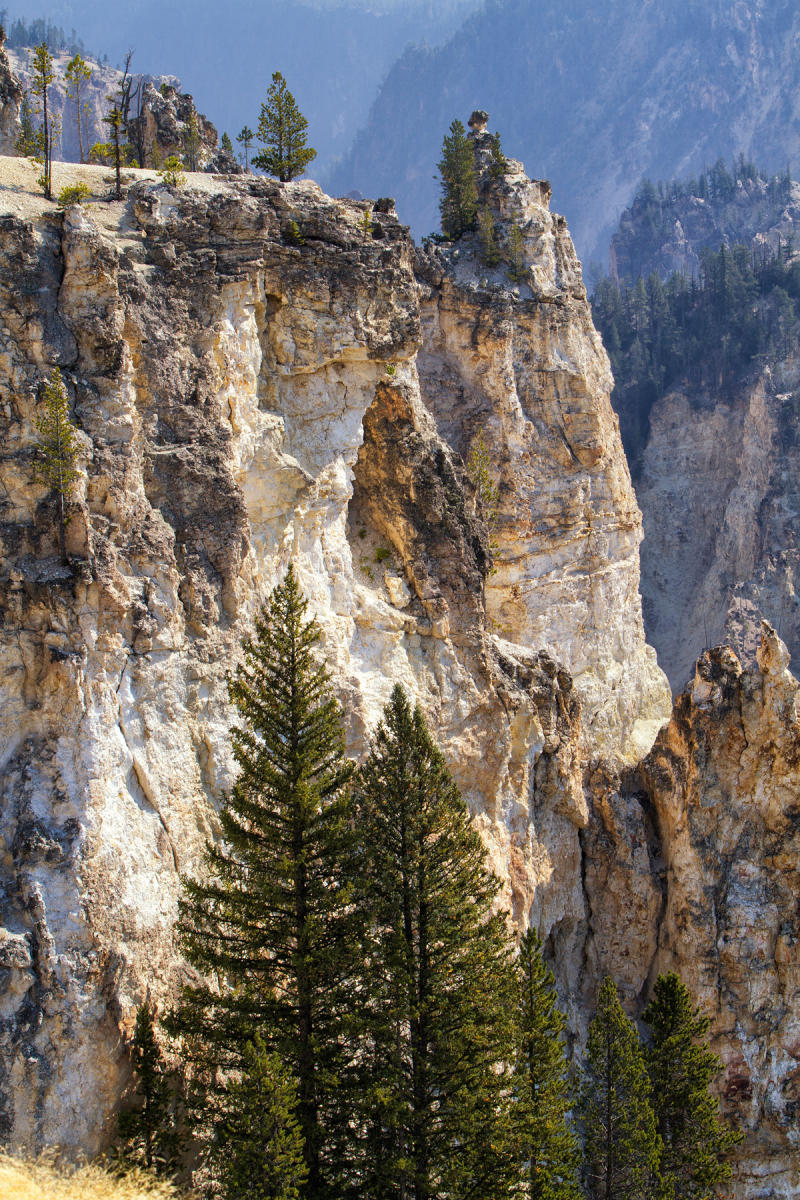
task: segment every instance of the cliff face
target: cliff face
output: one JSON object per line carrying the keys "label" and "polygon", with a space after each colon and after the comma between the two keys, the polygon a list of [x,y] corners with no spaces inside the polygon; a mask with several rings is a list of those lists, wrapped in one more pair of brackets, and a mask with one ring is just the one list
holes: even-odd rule
{"label": "cliff face", "polygon": [[[325,648],[357,753],[396,680],[421,701],[480,828],[512,914],[543,932],[574,1031],[580,1038],[602,974],[611,971],[635,1011],[658,964],[710,962],[718,943],[700,918],[687,946],[677,935],[693,915],[691,888],[711,888],[760,844],[748,789],[760,788],[766,808],[788,812],[792,761],[787,748],[779,775],[758,767],[760,747],[794,737],[793,717],[752,684],[747,737],[753,769],[735,793],[744,832],[718,862],[710,828],[692,825],[687,843],[668,814],[703,800],[739,710],[729,700],[702,710],[710,748],[700,756],[684,707],[638,771],[668,710],[668,687],[643,639],[637,589],[640,521],[608,396],[610,379],[564,222],[548,210],[549,191],[510,161],[502,178],[482,182],[504,246],[513,212],[524,234],[525,282],[511,284],[503,267],[485,268],[474,240],[417,253],[387,203],[363,235],[364,205],[325,197],[313,183],[195,175],[179,194],[137,174],[126,199],[58,212],[34,193],[34,168],[17,160],[0,164],[0,177],[14,181],[0,225],[0,455],[2,885],[0,1107],[4,1140],[33,1147],[55,1143],[91,1154],[106,1142],[128,1073],[126,1043],[140,1001],[168,1002],[181,973],[172,935],[180,873],[194,872],[231,772],[225,675],[259,604],[292,561],[324,631]],[[60,565],[54,502],[31,478],[37,386],[55,365],[62,367],[81,432],[81,475],[67,527],[69,567]],[[746,1024],[742,998],[714,1000],[729,1088],[749,1061],[748,1122],[765,1121],[778,1071],[756,1049],[762,1025]],[[754,1134],[736,1192],[743,1199],[759,1171],[773,1171],[777,1196],[788,1196],[789,1135],[782,1126],[773,1140]],[[493,571],[484,512],[465,464],[482,430],[500,495]],[[769,852],[758,858],[759,887],[774,896],[775,921],[786,897],[777,878],[794,828],[777,818]],[[768,1021],[775,1063],[792,1054],[792,1026],[779,1003]],[[751,941],[729,937],[730,978],[746,974]],[[778,976],[764,974],[764,996],[784,996]],[[657,787],[668,745],[673,782]],[[102,169],[74,168],[100,182]]]}
{"label": "cliff face", "polygon": [[[367,239],[359,226],[364,206],[326,198],[314,184],[194,177],[180,195],[146,181],[133,185],[127,201],[69,210],[63,217],[33,195],[13,194],[0,230],[3,402],[3,793],[4,899],[3,1121],[10,1141],[99,1148],[127,1073],[123,1035],[144,996],[163,1002],[175,984],[177,961],[171,935],[180,872],[195,870],[222,790],[231,777],[224,676],[258,604],[292,561],[325,631],[325,649],[349,717],[351,744],[359,747],[397,679],[422,701],[479,825],[518,920],[533,918],[558,946],[565,988],[579,968],[584,911],[578,830],[587,820],[581,766],[598,748],[623,761],[667,708],[665,683],[643,641],[636,597],[638,519],[608,398],[609,380],[563,222],[549,214],[542,190],[514,172],[507,183],[524,203],[534,286],[483,285],[449,253],[420,261],[393,214],[376,212]],[[63,369],[82,432],[81,481],[68,525],[69,568],[59,565],[53,503],[31,480],[36,385],[54,364]],[[497,465],[503,503],[499,568],[486,593],[487,535],[461,455],[482,423]],[[590,595],[613,585],[622,611],[610,634]],[[588,630],[587,666],[574,686],[563,660],[578,653],[580,625]],[[546,600],[534,601],[532,579],[549,574]],[[615,694],[627,652],[632,683]],[[451,389],[442,363],[462,381]],[[587,553],[590,527],[601,540]]]}
{"label": "cliff face", "polygon": [[702,654],[692,683],[677,701],[673,717],[642,766],[641,780],[659,828],[666,876],[665,902],[653,971],[678,970],[712,1021],[712,1044],[725,1064],[722,1101],[747,1134],[741,1154],[748,1167],[743,1194],[749,1197],[792,1195],[797,1184],[798,1144],[797,1113],[800,1096],[800,922],[797,909],[800,747],[797,682],[787,669],[788,653],[770,626],[764,626],[755,664],[746,670],[728,648]]}

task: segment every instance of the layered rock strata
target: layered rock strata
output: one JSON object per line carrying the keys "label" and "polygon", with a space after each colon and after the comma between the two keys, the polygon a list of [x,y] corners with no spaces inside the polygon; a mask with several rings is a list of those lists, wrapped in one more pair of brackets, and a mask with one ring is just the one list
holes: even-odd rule
{"label": "layered rock strata", "polygon": [[[174,988],[179,965],[171,933],[181,872],[194,871],[231,772],[225,675],[258,605],[292,560],[324,630],[325,646],[357,753],[397,679],[422,702],[476,818],[517,920],[533,919],[557,948],[564,987],[576,996],[584,909],[578,830],[588,819],[580,778],[586,756],[601,750],[623,761],[663,705],[665,684],[644,644],[634,590],[639,524],[607,395],[609,381],[565,228],[546,208],[546,192],[513,167],[506,180],[524,207],[531,287],[481,282],[451,252],[418,260],[389,203],[376,206],[365,237],[363,204],[326,198],[314,184],[194,177],[181,194],[142,178],[125,200],[56,212],[29,189],[11,194],[0,226],[3,630],[2,758],[3,924],[2,1114],[7,1140],[33,1147],[55,1142],[91,1153],[105,1142],[127,1071],[125,1040],[137,1004],[147,996],[162,1004]],[[69,566],[60,564],[54,500],[31,477],[38,386],[56,364],[62,369],[81,434],[81,475],[67,527]],[[482,424],[497,467],[502,507],[497,576],[492,575],[486,523],[463,458]],[[563,657],[584,635],[592,665],[574,686]],[[613,584],[622,612],[609,639],[606,615],[588,599]],[[521,562],[534,546],[532,577],[548,574],[547,604],[537,604]],[[452,398],[438,363],[462,373]],[[626,647],[635,687],[619,683]],[[587,527],[601,539],[587,552]]]}
{"label": "layered rock strata", "polygon": [[[666,707],[666,684],[644,642],[636,593],[639,520],[608,399],[609,378],[564,224],[549,212],[547,186],[527,181],[517,163],[482,181],[501,247],[517,224],[527,267],[513,284],[505,268],[484,266],[477,241],[417,253],[387,202],[369,206],[325,197],[314,184],[195,176],[181,193],[138,174],[126,200],[57,212],[35,194],[33,167],[28,186],[10,193],[0,227],[1,562],[2,1015],[0,1019],[0,1108],[6,1142],[93,1152],[106,1142],[128,1073],[126,1045],[136,1007],[145,997],[164,1005],[181,975],[172,935],[180,873],[195,871],[231,773],[225,676],[258,605],[292,560],[321,625],[353,752],[359,753],[397,679],[421,702],[476,818],[515,920],[541,929],[578,1039],[604,973],[614,974],[635,1013],[657,970],[677,965],[715,1016],[715,1042],[726,1063],[725,1094],[752,1130],[736,1188],[743,1199],[761,1176],[779,1197],[791,1195],[790,1092],[776,1093],[793,1051],[791,966],[794,931],[783,880],[792,852],[793,686],[769,637],[757,675],[718,655],[699,669],[711,678],[727,663],[724,688],[696,688],[639,767]],[[56,364],[62,368],[81,435],[81,475],[67,526],[68,566],[60,564],[54,499],[32,480],[38,386]],[[758,948],[743,922],[747,855],[769,916],[764,968],[755,1017],[741,988]],[[480,437],[498,490],[498,513],[487,512],[468,466]],[[738,815],[715,849],[717,816],[737,811]]]}
{"label": "layered rock strata", "polygon": [[658,972],[677,971],[711,1022],[711,1044],[724,1063],[719,1086],[724,1112],[746,1133],[731,1193],[739,1200],[796,1196],[800,1147],[797,1118],[800,1090],[800,921],[797,909],[800,813],[800,686],[787,669],[788,651],[770,626],[764,625],[754,666],[744,668],[729,646],[703,652],[693,679],[677,700],[672,719],[638,769],[593,780],[592,817],[584,837],[591,932],[586,960],[595,978],[607,973],[619,981],[632,1012],[637,1012]]}

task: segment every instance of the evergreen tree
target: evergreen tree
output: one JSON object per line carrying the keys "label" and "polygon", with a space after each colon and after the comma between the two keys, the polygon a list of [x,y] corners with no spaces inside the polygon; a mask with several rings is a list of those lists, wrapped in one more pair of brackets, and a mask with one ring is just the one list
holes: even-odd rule
{"label": "evergreen tree", "polygon": [[34,116],[30,101],[28,92],[23,92],[20,108],[20,130],[15,141],[14,149],[17,154],[24,157],[34,157],[38,154],[37,141],[37,133],[34,121]]}
{"label": "evergreen tree", "polygon": [[65,504],[79,475],[76,466],[78,453],[77,428],[70,419],[68,398],[59,368],[55,367],[42,390],[44,412],[36,421],[38,437],[38,452],[34,467],[34,477],[48,486],[58,496],[59,510],[59,543],[62,562],[67,563],[65,536]]}
{"label": "evergreen tree", "polygon": [[246,124],[235,139],[243,146],[245,172],[249,172],[249,151],[255,136],[254,132]]}
{"label": "evergreen tree", "polygon": [[182,1037],[197,1085],[190,1098],[198,1128],[208,1136],[224,1119],[225,1072],[242,1069],[246,1046],[258,1032],[297,1081],[297,1107],[307,1180],[300,1194],[307,1200],[343,1195],[341,1180],[349,1145],[345,1045],[341,1030],[349,1000],[345,985],[353,940],[351,892],[346,865],[350,842],[348,786],[352,770],[344,755],[340,710],[330,690],[328,674],[316,655],[320,635],[291,567],[257,618],[254,638],[245,640],[243,661],[231,677],[228,692],[241,720],[232,732],[232,749],[240,773],[220,812],[223,840],[206,848],[207,880],[186,880],[178,927],[186,958],[206,975],[208,982],[187,988],[168,1028]]}
{"label": "evergreen tree", "polygon": [[501,141],[499,132],[496,132],[493,136],[491,164],[489,169],[490,177],[494,179],[500,178],[505,174],[507,163],[501,147]]}
{"label": "evergreen tree", "polygon": [[412,709],[401,687],[395,687],[359,777],[354,811],[362,861],[357,906],[364,923],[360,960],[363,977],[353,991],[362,1036],[359,1066],[363,1073],[362,1168],[361,1194],[377,1200],[496,1200],[509,1195],[512,1171],[506,1099],[508,1080],[504,1065],[511,1057],[512,1035],[510,1019],[513,976],[504,915],[493,912],[499,884],[487,869],[484,849],[441,753],[434,745],[419,707]]}
{"label": "evergreen tree", "polygon": [[31,94],[41,102],[40,112],[42,123],[35,140],[37,159],[42,162],[43,171],[39,181],[47,200],[52,200],[52,162],[54,143],[57,132],[57,122],[53,121],[48,106],[48,89],[55,79],[53,61],[45,41],[32,50],[31,69],[32,80],[30,87]]}
{"label": "evergreen tree", "polygon": [[83,89],[91,77],[92,71],[85,59],[79,53],[75,53],[68,63],[65,72],[66,94],[75,102],[80,163],[85,162],[83,121],[87,119],[89,108],[88,103],[82,99]]}
{"label": "evergreen tree", "polygon": [[120,1113],[118,1119],[118,1134],[122,1143],[120,1156],[124,1162],[142,1166],[159,1174],[173,1174],[179,1165],[180,1138],[179,1133],[176,1090],[171,1074],[166,1068],[155,1034],[153,1018],[149,1005],[145,1003],[138,1008],[131,1050],[131,1063],[136,1084],[137,1102],[135,1106]]}
{"label": "evergreen tree", "polygon": [[558,1008],[553,975],[543,962],[540,942],[534,930],[529,930],[522,939],[517,960],[516,1045],[512,1082],[513,1092],[512,1124],[518,1147],[519,1176],[515,1194],[528,1200],[578,1200],[581,1194],[577,1179],[580,1152],[577,1137],[568,1124],[567,1116],[572,1104],[562,1035],[566,1021]]}
{"label": "evergreen tree", "polygon": [[580,1110],[585,1140],[586,1177],[590,1200],[650,1200],[657,1195],[661,1140],[658,1134],[651,1101],[651,1086],[635,1027],[622,1010],[615,983],[607,977],[600,988],[597,1012],[590,1025]]}
{"label": "evergreen tree", "polygon": [[306,167],[316,156],[316,151],[306,146],[307,120],[300,112],[280,72],[274,72],[266,101],[262,104],[258,128],[258,136],[265,149],[253,157],[253,165],[276,177],[282,182],[290,181],[303,173]]}
{"label": "evergreen tree", "polygon": [[442,156],[437,166],[441,177],[442,195],[439,202],[442,231],[448,238],[455,239],[475,226],[477,214],[477,193],[473,147],[466,134],[463,124],[457,119],[451,123],[449,135],[444,136],[442,148]]}
{"label": "evergreen tree", "polygon": [[300,1200],[307,1173],[303,1152],[303,1140],[295,1113],[297,1102],[296,1090],[277,1054],[268,1052],[262,1038],[257,1034],[245,1047],[240,1075],[227,1083],[224,1111],[214,1152],[219,1177],[226,1200]]}
{"label": "evergreen tree", "polygon": [[481,246],[481,257],[486,266],[491,267],[495,266],[501,261],[501,256],[497,242],[495,221],[487,206],[483,206],[478,212],[478,229]]}
{"label": "evergreen tree", "polygon": [[741,1133],[727,1125],[720,1117],[718,1101],[709,1090],[720,1068],[720,1061],[710,1049],[706,1039],[710,1021],[693,1006],[689,992],[678,976],[673,972],[657,977],[651,1002],[642,1014],[652,1033],[652,1044],[647,1053],[647,1061],[653,1092],[653,1102],[660,1135],[663,1141],[662,1172],[670,1200],[704,1200],[714,1194],[717,1185],[731,1179],[732,1167],[725,1159],[731,1149],[742,1140]]}
{"label": "evergreen tree", "polygon": [[183,135],[184,157],[184,164],[191,173],[199,170],[199,157],[201,142],[196,113],[192,111],[187,122]]}
{"label": "evergreen tree", "polygon": [[227,132],[223,132],[221,140],[221,149],[227,153],[233,156],[233,147],[230,136]]}
{"label": "evergreen tree", "polygon": [[524,236],[517,215],[515,214],[508,229],[507,240],[507,248],[509,269],[508,276],[513,282],[524,282],[528,275],[528,268],[524,256]]}

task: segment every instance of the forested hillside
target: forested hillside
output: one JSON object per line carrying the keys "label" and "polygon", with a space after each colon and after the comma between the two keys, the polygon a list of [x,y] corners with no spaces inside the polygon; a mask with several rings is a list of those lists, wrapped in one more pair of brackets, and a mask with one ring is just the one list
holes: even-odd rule
{"label": "forested hillside", "polygon": [[[747,370],[784,358],[791,348],[793,326],[800,316],[800,261],[794,253],[800,228],[800,188],[785,172],[773,176],[743,159],[729,168],[721,161],[698,178],[640,185],[631,208],[624,212],[611,246],[615,248],[620,279],[604,278],[597,284],[592,301],[593,317],[610,357],[615,384],[612,401],[620,419],[623,441],[634,478],[638,475],[642,450],[647,442],[651,407],[671,388],[682,384],[696,406],[730,398]],[[667,273],[664,268],[671,261],[681,263],[681,269]]]}
{"label": "forested hillside", "polygon": [[758,7],[733,4],[733,0],[613,0],[601,8],[587,5],[586,0],[545,0],[533,6],[525,0],[490,0],[440,49],[408,49],[391,70],[351,151],[326,182],[335,193],[353,188],[397,196],[399,214],[421,234],[438,227],[437,194],[431,170],[452,117],[480,106],[491,113],[491,127],[501,131],[506,152],[523,160],[530,175],[551,179],[555,206],[567,216],[581,257],[606,260],[609,234],[642,177],[664,178],[698,172],[721,156],[755,152],[766,168],[779,171],[800,146],[800,110],[797,99],[800,76],[800,10],[788,0],[772,0]]}

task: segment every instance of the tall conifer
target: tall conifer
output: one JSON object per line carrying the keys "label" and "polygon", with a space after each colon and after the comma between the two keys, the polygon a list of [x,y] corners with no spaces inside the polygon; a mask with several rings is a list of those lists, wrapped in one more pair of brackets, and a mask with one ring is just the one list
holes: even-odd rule
{"label": "tall conifer", "polygon": [[266,148],[253,157],[252,164],[283,182],[290,181],[303,173],[306,167],[316,156],[316,151],[306,145],[308,122],[299,109],[293,96],[280,72],[274,72],[266,101],[262,104],[257,135]]}
{"label": "tall conifer", "polygon": [[220,1125],[214,1153],[225,1200],[299,1200],[307,1172],[304,1160],[302,1135],[296,1116],[296,1091],[278,1055],[267,1051],[263,1039],[258,1035],[245,1048],[241,1072],[228,1083],[224,1105],[225,1115]]}
{"label": "tall conifer", "polygon": [[154,1029],[153,1013],[146,1002],[138,1008],[131,1048],[131,1063],[136,1086],[134,1103],[118,1115],[118,1133],[121,1140],[120,1157],[123,1162],[140,1165],[159,1174],[171,1174],[178,1170],[181,1145],[178,1116],[178,1098],[173,1076],[166,1066]]}
{"label": "tall conifer", "polygon": [[516,964],[516,1046],[512,1082],[512,1126],[517,1143],[516,1157],[519,1167],[515,1194],[528,1200],[578,1200],[581,1194],[576,1178],[580,1154],[577,1137],[568,1124],[567,1115],[572,1106],[566,1058],[562,1035],[566,1021],[557,1006],[554,977],[542,960],[540,940],[534,930],[529,930],[522,938]]}
{"label": "tall conifer", "polygon": [[256,622],[254,638],[244,641],[244,659],[231,678],[229,692],[241,720],[232,732],[232,748],[240,773],[220,812],[223,840],[206,848],[207,880],[186,880],[179,925],[185,957],[207,977],[207,982],[186,988],[170,1028],[181,1034],[197,1080],[195,1105],[199,1121],[218,1127],[224,1116],[224,1072],[242,1069],[245,1048],[258,1032],[269,1050],[277,1053],[297,1083],[297,1108],[307,1179],[300,1193],[305,1200],[342,1196],[342,1166],[349,1144],[342,1023],[348,1002],[344,983],[351,939],[351,896],[345,868],[350,836],[348,793],[351,765],[344,756],[340,709],[330,690],[328,674],[318,657],[319,626],[307,617],[307,607],[291,566],[282,584],[274,590]]}
{"label": "tall conifer", "polygon": [[580,1110],[585,1137],[586,1178],[590,1200],[650,1200],[657,1196],[661,1141],[656,1129],[649,1078],[636,1030],[622,1009],[614,981],[607,977],[601,986],[596,1014],[590,1025]]}
{"label": "tall conifer", "polygon": [[652,1032],[652,1044],[647,1053],[647,1063],[653,1090],[653,1104],[663,1145],[662,1172],[670,1200],[704,1200],[715,1193],[716,1186],[731,1179],[732,1167],[725,1157],[742,1139],[741,1133],[724,1123],[720,1116],[718,1100],[711,1094],[710,1087],[720,1068],[720,1061],[708,1046],[706,1038],[710,1022],[693,1005],[688,990],[676,973],[658,976],[651,1001],[642,1015]]}
{"label": "tall conifer", "polygon": [[48,486],[57,495],[59,507],[59,543],[62,563],[67,564],[65,529],[66,525],[65,505],[79,476],[76,465],[78,453],[77,428],[70,419],[68,397],[60,370],[56,367],[42,389],[43,411],[35,422],[38,436],[37,455],[34,465],[34,477]]}
{"label": "tall conifer", "polygon": [[442,148],[442,156],[438,164],[441,179],[442,195],[439,202],[442,230],[450,239],[455,239],[475,226],[478,209],[474,155],[473,148],[460,121],[455,119],[451,124],[449,134],[444,137]]}
{"label": "tall conifer", "polygon": [[365,1152],[360,1194],[376,1200],[496,1200],[509,1195],[511,1169],[506,1112],[507,1075],[503,1065],[511,1056],[510,1010],[513,980],[504,915],[493,912],[499,884],[487,869],[484,848],[443,758],[430,737],[420,708],[412,709],[401,687],[395,686],[356,787],[356,820],[362,857],[358,906],[364,922],[363,977],[354,993],[361,1021]]}

